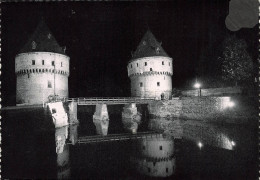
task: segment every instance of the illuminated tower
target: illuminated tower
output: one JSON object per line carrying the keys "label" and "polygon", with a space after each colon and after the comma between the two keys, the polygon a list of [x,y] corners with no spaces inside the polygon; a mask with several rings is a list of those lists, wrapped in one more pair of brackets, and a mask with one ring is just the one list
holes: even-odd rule
{"label": "illuminated tower", "polygon": [[42,19],[35,31],[29,40],[17,55],[15,58],[15,72],[17,77],[16,90],[16,104],[39,104],[43,102],[43,101],[47,101],[50,96],[68,97],[68,88],[69,66],[69,57],[65,53],[65,49],[59,46],[57,42],[47,26]]}
{"label": "illuminated tower", "polygon": [[136,97],[154,97],[158,99],[168,99],[171,97],[172,89],[172,80],[173,68],[172,59],[166,53],[161,46],[161,43],[158,42],[149,29],[142,39],[136,50],[132,56],[132,59],[128,63],[127,70],[128,68],[128,75],[131,80],[131,96]]}

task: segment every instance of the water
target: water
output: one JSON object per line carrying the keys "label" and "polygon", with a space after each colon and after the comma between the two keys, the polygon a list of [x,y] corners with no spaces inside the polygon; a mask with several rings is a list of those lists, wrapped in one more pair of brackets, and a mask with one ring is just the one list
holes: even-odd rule
{"label": "water", "polygon": [[[94,179],[156,179],[143,176],[137,173],[131,165],[130,160],[132,153],[132,141],[111,142],[81,145],[65,145],[62,153],[56,153],[57,146],[55,140],[56,136],[65,137],[68,133],[67,142],[80,136],[91,135],[95,135],[95,127],[91,120],[94,113],[94,106],[86,109],[80,107],[78,117],[80,122],[79,126],[64,127],[59,129],[55,129],[51,119],[46,112],[43,112],[41,108],[37,108],[29,110],[15,110],[2,112],[4,119],[2,123],[3,128],[2,133],[3,141],[2,150],[2,177],[11,179],[16,178],[60,178],[68,176],[71,178]],[[177,168],[175,174],[170,177],[160,179],[235,179],[257,179],[257,126],[249,125],[223,125],[224,131],[232,131],[233,138],[236,143],[234,150],[228,150],[213,146],[204,145],[200,150],[196,142],[187,140],[175,140],[176,164]],[[110,118],[109,134],[118,133],[124,133],[121,117],[122,106],[116,106],[112,107],[108,107]],[[147,119],[142,121],[139,131],[147,131]],[[220,126],[217,129],[223,133]]]}

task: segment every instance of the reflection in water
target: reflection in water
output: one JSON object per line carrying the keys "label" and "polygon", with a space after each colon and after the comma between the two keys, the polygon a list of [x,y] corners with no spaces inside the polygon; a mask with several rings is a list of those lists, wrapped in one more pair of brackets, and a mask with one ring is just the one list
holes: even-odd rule
{"label": "reflection in water", "polygon": [[149,137],[139,140],[132,144],[134,145],[133,150],[133,156],[132,161],[133,165],[137,172],[138,172],[147,176],[156,177],[167,177],[173,175],[175,170],[174,142],[172,137],[163,137],[163,135],[159,135],[161,136]]}
{"label": "reflection in water", "polygon": [[158,130],[163,131],[167,134],[172,136],[176,139],[183,139],[195,142],[201,149],[203,145],[208,145],[216,147],[230,150],[234,149],[235,145],[235,134],[237,134],[236,129],[231,126],[208,123],[208,122],[192,120],[185,120],[170,118],[160,118],[151,118],[149,124],[149,129],[154,130]]}
{"label": "reflection in water", "polygon": [[[130,147],[134,144],[134,141],[118,141],[111,143],[104,143],[81,145],[77,145],[78,135],[91,135],[85,131],[95,132],[95,127],[92,120],[92,113],[87,114],[81,124],[78,132],[78,125],[70,126],[54,129],[53,123],[51,118],[45,118],[46,114],[42,113],[42,109],[33,110],[29,111],[17,111],[5,121],[4,144],[5,142],[3,160],[5,164],[3,177],[8,179],[41,178],[49,179],[60,178],[79,178],[93,177],[87,179],[110,177],[110,179],[125,179],[134,176],[132,179],[141,179],[137,171],[130,170],[130,157],[134,157]],[[176,154],[176,162],[171,162],[176,164],[175,174],[170,178],[179,179],[209,179],[216,177],[215,179],[256,179],[257,165],[256,161],[257,155],[257,125],[252,127],[243,125],[227,124],[222,125],[208,124],[197,121],[177,121],[170,119],[161,120],[155,119],[159,124],[161,123],[172,129],[176,129],[175,133],[177,133],[178,128],[182,127],[183,137],[176,146],[176,140],[174,140],[174,147]],[[166,174],[166,166],[168,166],[168,173],[171,174],[171,169],[159,156],[155,155],[146,152],[135,157],[140,159],[138,167],[143,168],[143,174],[150,172],[149,174],[162,172]],[[111,117],[111,128],[113,124],[117,125],[115,129],[123,129],[121,115],[121,111],[116,115]],[[153,147],[156,153],[166,150],[163,145],[160,151],[160,140]],[[140,152],[144,151],[142,145],[146,145],[150,152],[149,145],[143,142],[138,145]],[[193,178],[197,171],[205,178]],[[200,141],[202,145],[200,150],[198,145]],[[161,169],[156,171],[156,167],[161,167]],[[142,120],[140,127],[144,125]],[[141,159],[141,155],[146,158]],[[164,162],[164,166],[159,164]],[[88,119],[89,116],[89,123],[86,123]],[[89,130],[92,126],[93,131]],[[226,149],[233,149],[232,151]]]}
{"label": "reflection in water", "polygon": [[[78,137],[78,131],[77,133],[78,125],[78,124],[73,124],[75,125],[65,126],[64,126],[60,128],[56,128],[55,131],[56,148],[57,158],[57,178],[60,179],[66,179],[70,178],[71,173],[70,160],[69,158],[70,154],[69,148],[69,144],[65,143],[67,142],[67,138],[74,146],[77,141]],[[68,135],[68,128],[70,133],[69,134],[69,138]]]}

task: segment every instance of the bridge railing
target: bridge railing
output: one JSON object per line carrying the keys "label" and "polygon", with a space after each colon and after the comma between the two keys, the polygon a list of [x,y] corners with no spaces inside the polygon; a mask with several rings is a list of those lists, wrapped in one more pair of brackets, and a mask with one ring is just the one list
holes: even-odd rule
{"label": "bridge railing", "polygon": [[80,97],[74,98],[58,97],[54,97],[48,101],[53,102],[58,102],[56,101],[68,102],[76,102],[79,104],[93,104],[102,103],[107,104],[105,103],[114,104],[136,103],[140,103],[149,101],[156,100],[155,98],[147,97]]}
{"label": "bridge railing", "polygon": [[90,103],[122,103],[135,103],[147,101],[155,100],[155,98],[141,98],[125,97],[104,97],[94,97],[86,98],[82,97],[80,98],[68,98],[67,101],[70,102],[78,102],[79,104]]}

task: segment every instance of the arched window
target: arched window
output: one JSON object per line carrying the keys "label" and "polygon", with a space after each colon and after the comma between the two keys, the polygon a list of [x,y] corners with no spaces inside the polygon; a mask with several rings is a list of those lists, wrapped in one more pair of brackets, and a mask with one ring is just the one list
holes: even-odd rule
{"label": "arched window", "polygon": [[33,73],[35,73],[35,69],[33,69]]}

